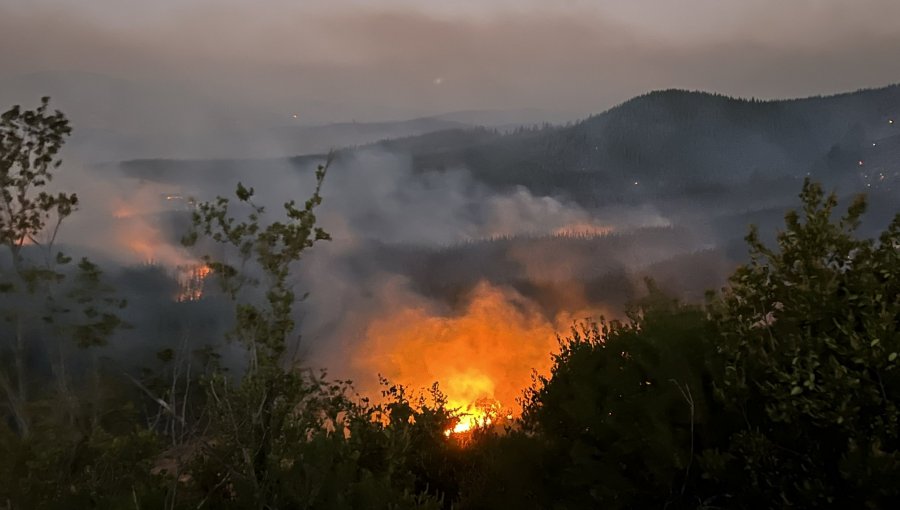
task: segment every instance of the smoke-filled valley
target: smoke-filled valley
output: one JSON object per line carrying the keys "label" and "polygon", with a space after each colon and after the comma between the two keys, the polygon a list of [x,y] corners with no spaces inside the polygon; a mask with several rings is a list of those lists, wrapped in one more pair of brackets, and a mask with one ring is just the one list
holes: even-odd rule
{"label": "smoke-filled valley", "polygon": [[[830,96],[764,102],[675,90],[652,92],[585,119],[565,124],[502,124],[483,126],[433,120],[354,128],[348,146],[335,146],[333,152],[291,150],[292,135],[345,141],[332,126],[308,127],[266,147],[244,138],[227,149],[261,156],[225,160],[214,146],[209,157],[136,159],[120,146],[115,161],[66,156],[50,189],[78,193],[78,205],[51,239],[23,237],[3,261],[7,276],[19,256],[34,261],[61,251],[77,260],[86,256],[102,270],[102,285],[92,279],[90,298],[61,284],[48,313],[43,298],[7,293],[0,298],[10,319],[1,326],[4,337],[30,339],[29,347],[11,347],[5,357],[20,359],[19,373],[34,381],[56,380],[67,363],[72,374],[106,373],[126,386],[144,408],[132,410],[144,417],[164,421],[173,447],[151,462],[157,475],[165,462],[180,463],[193,439],[187,423],[206,419],[187,411],[192,372],[220,366],[237,381],[260,362],[235,331],[249,315],[234,299],[272,300],[270,267],[251,268],[235,240],[247,232],[214,237],[216,197],[231,197],[229,214],[250,218],[261,228],[284,223],[284,203],[322,196],[305,211],[331,238],[304,245],[302,257],[288,261],[284,291],[290,303],[280,364],[305,370],[327,369],[328,377],[351,380],[350,400],[389,403],[399,395],[428,395],[436,382],[440,402],[455,413],[440,432],[463,443],[492,426],[516,430],[539,412],[527,406],[559,371],[571,345],[561,340],[594,324],[625,323],[647,314],[645,304],[662,295],[690,306],[703,306],[705,292],[721,290],[738,267],[751,261],[745,239],[752,223],[765,244],[775,244],[788,210],[804,207],[797,194],[814,180],[835,191],[843,205],[863,191],[870,202],[858,234],[870,238],[888,227],[900,199],[900,86]],[[40,341],[61,326],[40,314],[67,313],[87,303],[87,317],[111,317],[109,328],[84,332],[91,352]],[[222,278],[232,266],[263,289],[234,291]],[[109,143],[109,132],[96,142],[82,134],[79,151]],[[21,432],[20,412],[11,403],[6,420]],[[680,391],[710,383],[670,379]],[[344,422],[320,408],[332,432]],[[259,254],[268,255],[290,244],[280,238]],[[160,386],[149,383],[154,372],[172,378]],[[72,286],[81,281],[74,270],[61,269]],[[4,374],[10,403],[17,393]],[[183,401],[175,399],[181,384],[185,384]],[[195,242],[181,242],[199,229]],[[427,412],[409,420],[427,420]]]}
{"label": "smoke-filled valley", "polygon": [[456,0],[448,2],[413,0],[0,0],[0,510],[64,509],[197,510],[762,509],[897,508],[900,494],[900,249],[900,3],[896,0],[678,0]]}
{"label": "smoke-filled valley", "polygon": [[[786,209],[797,205],[796,195],[803,178],[810,175],[848,196],[867,190],[874,207],[866,226],[875,232],[888,222],[900,185],[896,158],[900,137],[890,122],[900,101],[900,89],[892,87],[832,97],[770,102],[746,101],[699,93],[667,91],[642,96],[584,121],[560,126],[522,127],[505,132],[479,127],[444,130],[337,151],[327,175],[318,220],[334,240],[316,246],[298,266],[297,289],[311,296],[298,309],[297,353],[306,361],[355,380],[361,388],[377,394],[376,375],[423,388],[436,381],[445,385],[452,402],[463,406],[479,398],[498,398],[493,388],[508,385],[500,401],[511,409],[533,369],[547,368],[558,334],[565,334],[576,319],[621,318],[628,304],[646,293],[645,277],[681,300],[701,302],[704,291],[721,287],[745,254],[743,238],[754,223],[771,239]],[[171,298],[190,277],[177,271],[199,264],[199,253],[180,246],[195,202],[231,195],[238,181],[255,188],[257,201],[276,212],[284,201],[306,197],[313,187],[312,172],[326,156],[236,160],[132,160],[84,167],[78,180],[102,183],[80,191],[84,205],[61,238],[75,250],[120,266],[129,294],[134,303]],[[167,305],[165,317],[206,313],[218,333],[227,330],[225,309],[217,311],[214,278],[204,279],[202,301]],[[145,338],[137,327],[126,346],[153,352],[165,346],[166,338]],[[128,311],[131,323],[160,322],[156,304]],[[488,388],[457,397],[451,387],[467,378]],[[503,353],[505,366],[496,367],[485,350]]]}

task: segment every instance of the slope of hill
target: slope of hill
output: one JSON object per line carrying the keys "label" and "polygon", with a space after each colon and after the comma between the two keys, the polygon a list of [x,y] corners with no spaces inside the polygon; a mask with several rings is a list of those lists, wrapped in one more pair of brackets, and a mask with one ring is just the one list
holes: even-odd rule
{"label": "slope of hill", "polygon": [[[381,144],[384,149],[410,151],[419,170],[467,167],[480,179],[495,186],[524,185],[539,193],[567,193],[586,203],[603,198],[688,191],[711,186],[734,185],[748,180],[795,178],[814,173],[823,180],[841,179],[849,173],[857,177],[857,162],[873,142],[899,132],[900,125],[888,122],[900,116],[900,85],[861,91],[834,96],[780,101],[743,100],[705,93],[674,90],[653,92],[633,99],[608,111],[569,126],[520,129],[504,136],[490,131],[478,134],[441,133],[413,139],[392,141]],[[451,141],[468,135],[468,143],[460,145]],[[443,143],[436,136],[452,142]]]}
{"label": "slope of hill", "polygon": [[[607,111],[570,125],[521,127],[506,133],[494,129],[469,127],[444,129],[446,121],[419,119],[415,128],[394,125],[373,127],[374,131],[435,128],[432,132],[376,142],[365,147],[409,156],[416,172],[467,168],[477,180],[499,189],[522,185],[539,195],[564,195],[588,206],[614,202],[668,199],[730,201],[729,193],[763,197],[786,190],[792,198],[803,176],[810,175],[847,192],[873,188],[900,190],[900,119],[900,92],[898,85],[872,90],[864,90],[835,96],[776,101],[742,100],[707,93],[672,90],[653,92],[633,99]],[[188,162],[144,160],[122,165],[130,172],[152,180],[166,174],[169,178],[251,164],[247,161]],[[291,158],[290,162],[301,166],[313,156]],[[368,126],[350,126],[362,137]],[[302,136],[304,132],[289,130],[285,136]]]}

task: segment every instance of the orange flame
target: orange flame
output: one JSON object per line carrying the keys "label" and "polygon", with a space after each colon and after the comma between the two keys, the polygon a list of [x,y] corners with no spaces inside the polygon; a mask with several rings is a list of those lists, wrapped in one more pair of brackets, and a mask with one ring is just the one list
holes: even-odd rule
{"label": "orange flame", "polygon": [[386,317],[379,318],[371,322],[366,330],[365,339],[354,361],[357,368],[372,373],[380,373],[389,380],[415,388],[426,388],[437,380],[450,408],[459,408],[459,422],[444,434],[462,433],[497,422],[498,418],[507,417],[512,418],[517,399],[531,383],[533,373],[547,374],[551,361],[550,354],[558,348],[556,333],[572,324],[561,316],[554,321],[547,318],[536,305],[512,290],[481,283],[472,291],[463,313],[449,315],[433,314],[423,306],[407,306]]}
{"label": "orange flame", "polygon": [[584,238],[601,237],[612,233],[615,229],[611,226],[598,224],[590,222],[579,222],[566,225],[556,229],[553,232],[554,235],[562,237],[580,237]]}
{"label": "orange flame", "polygon": [[180,274],[179,277],[179,291],[176,297],[177,302],[197,301],[203,297],[204,286],[206,278],[211,274],[212,269],[208,266],[204,264],[194,264],[196,265],[183,266],[179,267]]}
{"label": "orange flame", "polygon": [[[163,199],[167,202],[186,200],[180,193],[162,193],[158,186],[142,185],[128,199],[118,198],[113,199],[110,212],[115,220],[112,225],[116,244],[126,249],[129,259],[145,263],[160,264],[173,272],[178,284],[178,290],[174,298],[178,302],[196,301],[202,298],[205,280],[211,272],[211,268],[195,259],[165,236],[154,215],[171,207],[163,204]],[[187,204],[193,204],[188,199]]]}

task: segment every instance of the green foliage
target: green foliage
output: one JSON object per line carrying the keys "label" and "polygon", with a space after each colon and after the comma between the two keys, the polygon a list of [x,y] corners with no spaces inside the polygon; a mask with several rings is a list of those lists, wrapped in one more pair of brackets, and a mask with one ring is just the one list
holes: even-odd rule
{"label": "green foliage", "polygon": [[[0,287],[8,299],[2,315],[13,326],[14,338],[9,350],[0,350],[0,355],[9,353],[13,359],[13,371],[0,365],[0,388],[20,435],[28,436],[31,431],[33,401],[26,359],[29,352],[42,352],[50,361],[57,391],[69,414],[69,421],[74,420],[78,404],[71,386],[72,373],[68,366],[72,346],[83,348],[104,345],[117,330],[125,326],[115,311],[125,306],[102,281],[100,268],[85,259],[78,264],[74,278],[70,278],[72,269],[66,267],[73,259],[53,247],[62,224],[78,207],[77,194],[64,192],[50,193],[47,189],[61,163],[58,154],[71,130],[68,120],[60,111],[49,112],[49,98],[44,97],[36,110],[23,110],[17,105],[0,115],[0,243],[9,254],[12,268],[0,267]],[[41,343],[30,340],[36,332],[42,337]]]}
{"label": "green foliage", "polygon": [[133,508],[136,500],[153,507],[159,507],[162,500],[164,478],[153,473],[153,462],[159,450],[159,439],[152,431],[134,429],[122,432],[111,433],[98,426],[87,436],[76,433],[66,433],[63,429],[52,425],[48,427],[38,426],[30,438],[24,441],[4,430],[0,430],[0,452],[5,454],[0,466],[0,499],[10,508]]}
{"label": "green foliage", "polygon": [[[250,208],[246,220],[239,220],[232,216],[230,200],[219,196],[215,202],[200,203],[193,215],[193,229],[183,238],[183,245],[194,246],[201,235],[233,250],[240,263],[235,265],[204,255],[204,260],[220,279],[224,290],[236,303],[236,325],[234,334],[247,348],[251,356],[251,371],[261,365],[278,366],[295,325],[292,312],[297,297],[289,282],[289,276],[293,266],[315,242],[330,239],[329,235],[316,224],[315,208],[322,203],[321,189],[331,158],[327,163],[318,167],[315,174],[316,186],[310,197],[300,209],[293,200],[284,204],[285,220],[263,224],[265,209],[252,202],[254,190],[238,183],[235,194],[239,203]],[[254,269],[262,273],[265,306],[258,305],[259,299],[241,301],[241,291],[249,287],[260,286],[260,281],[251,273]]]}
{"label": "green foliage", "polygon": [[[438,508],[438,500],[418,480],[423,471],[410,463],[411,449],[441,435],[448,419],[442,403],[437,414],[426,406],[413,410],[397,387],[384,396],[394,399],[392,404],[377,407],[351,398],[350,381],[329,381],[324,374],[316,376],[284,359],[294,325],[293,310],[298,298],[290,284],[291,271],[304,252],[318,241],[331,239],[327,233],[316,225],[315,208],[322,203],[320,192],[330,159],[315,172],[316,187],[301,209],[292,200],[284,205],[285,219],[265,223],[264,209],[253,202],[254,189],[237,184],[237,206],[221,196],[215,202],[199,204],[193,218],[193,229],[184,239],[184,244],[191,247],[203,238],[226,247],[238,263],[204,257],[235,304],[234,336],[246,347],[249,356],[247,369],[238,380],[218,370],[204,380],[205,414],[192,440],[190,455],[175,459],[173,477],[185,482],[177,505],[243,508]],[[247,210],[246,219],[236,219],[234,209]],[[169,361],[173,356],[163,351],[159,359]]]}
{"label": "green foliage", "polygon": [[568,507],[589,507],[628,508],[676,504],[695,477],[691,471],[692,457],[709,423],[708,385],[708,337],[702,311],[693,307],[685,307],[666,299],[651,287],[651,293],[624,324],[616,321],[582,325],[573,329],[570,337],[561,341],[550,376],[537,378],[535,386],[526,392],[523,416],[524,430],[540,438],[544,465],[550,466],[541,476],[544,502],[565,501]]}
{"label": "green foliage", "polygon": [[[284,205],[286,220],[263,223],[264,208],[252,204],[253,189],[238,185],[236,208],[224,198],[199,206],[185,244],[192,245],[202,236],[231,249],[239,263],[205,258],[235,303],[235,336],[248,348],[248,369],[236,377],[219,365],[219,354],[207,349],[164,348],[156,356],[157,367],[143,373],[140,379],[119,370],[106,371],[104,361],[92,355],[91,378],[74,379],[65,369],[66,338],[79,348],[103,346],[115,331],[126,326],[115,313],[125,305],[103,281],[101,268],[83,258],[73,273],[58,270],[72,261],[62,253],[52,254],[52,241],[61,222],[78,203],[73,195],[38,195],[38,199],[23,199],[30,188],[43,186],[51,177],[52,160],[69,128],[63,116],[45,117],[46,101],[37,113],[14,110],[3,118],[11,126],[56,126],[59,137],[48,127],[34,135],[39,142],[19,144],[7,133],[5,151],[33,152],[33,158],[9,157],[11,200],[21,200],[6,211],[33,208],[39,213],[4,223],[6,243],[14,255],[16,279],[3,289],[30,297],[9,319],[21,325],[19,339],[24,342],[32,318],[38,318],[40,337],[54,340],[54,350],[46,353],[54,368],[56,391],[25,392],[25,345],[15,352],[17,375],[11,378],[0,372],[9,410],[0,431],[0,505],[11,508],[440,508],[444,491],[428,485],[439,476],[428,476],[447,450],[443,432],[451,419],[442,399],[433,407],[409,404],[401,387],[392,387],[385,395],[389,403],[375,406],[353,395],[348,381],[334,381],[282,362],[293,327],[293,306],[298,299],[290,285],[291,268],[305,250],[329,235],[315,225],[314,208],[321,203],[320,190],[328,164],[317,169],[315,192],[300,208],[292,201]],[[40,245],[39,236],[53,207],[60,213],[49,242]],[[36,264],[25,253],[31,244],[45,252],[45,263]],[[39,318],[24,314],[34,302],[43,303]],[[234,210],[250,207],[246,220],[235,219]],[[418,449],[433,452],[432,456],[417,456]],[[17,427],[7,427],[9,417],[16,419]]]}
{"label": "green foliage", "polygon": [[652,290],[626,323],[604,322],[575,329],[562,343],[549,377],[537,379],[525,397],[522,430],[489,439],[474,450],[481,476],[469,478],[461,494],[462,507],[508,504],[518,508],[667,507],[768,508],[889,507],[898,500],[898,420],[900,336],[900,215],[877,240],[854,237],[866,204],[862,198],[855,200],[843,216],[836,218],[837,199],[807,180],[801,194],[802,210],[789,213],[776,250],[763,246],[755,229],[747,236],[752,261],[735,272],[722,296],[712,294],[705,309],[675,305]]}
{"label": "green foliage", "polygon": [[896,487],[883,481],[900,475],[898,412],[900,384],[896,355],[900,348],[900,215],[877,240],[853,237],[866,203],[861,196],[835,221],[836,196],[825,196],[820,186],[807,181],[801,195],[803,210],[786,215],[786,229],[777,236],[778,250],[767,249],[753,230],[747,238],[753,260],[736,271],[723,298],[711,306],[720,342],[718,350],[726,366],[718,390],[723,401],[747,423],[745,429],[737,432],[724,459],[713,472],[715,477],[738,477],[728,469],[744,472],[742,489],[762,501],[782,501],[786,504],[811,506],[852,502],[878,506],[898,496]]}
{"label": "green foliage", "polygon": [[436,383],[426,391],[411,398],[404,387],[392,384],[382,379],[383,388],[382,396],[387,403],[372,407],[374,417],[389,420],[385,428],[400,448],[387,451],[400,462],[400,467],[413,479],[416,491],[441,499],[445,508],[458,499],[462,483],[474,467],[468,449],[479,441],[478,437],[447,438],[444,431],[451,430],[459,418],[454,410],[447,408],[447,399]]}
{"label": "green foliage", "polygon": [[21,110],[18,105],[0,115],[0,243],[19,251],[26,242],[37,242],[51,218],[55,215],[57,224],[72,213],[78,202],[76,194],[59,193],[55,195],[42,190],[53,178],[53,171],[62,164],[57,156],[66,138],[71,132],[67,118],[59,111],[52,113],[48,112],[49,98],[44,97],[36,110]]}
{"label": "green foliage", "polygon": [[[83,257],[78,265],[78,272],[75,276],[73,288],[65,295],[73,306],[78,307],[78,318],[69,325],[71,329],[71,335],[76,344],[80,348],[96,347],[105,345],[110,337],[119,329],[127,326],[115,312],[127,307],[127,302],[116,297],[113,289],[102,281],[102,272],[98,266]],[[70,308],[65,312],[72,312]]]}
{"label": "green foliage", "polygon": [[[184,504],[193,507],[192,501],[202,501],[214,508],[381,508],[385,509],[440,508],[439,500],[418,489],[415,474],[408,464],[418,435],[427,429],[423,412],[411,411],[415,424],[396,416],[384,421],[378,418],[408,404],[400,398],[384,406],[373,406],[351,399],[349,381],[328,381],[325,375],[290,371],[276,378],[252,376],[235,385],[218,376],[206,382],[215,399],[209,439],[199,438],[203,445],[185,465],[190,480],[185,484]],[[258,405],[259,386],[280,388],[281,397],[265,412]]]}

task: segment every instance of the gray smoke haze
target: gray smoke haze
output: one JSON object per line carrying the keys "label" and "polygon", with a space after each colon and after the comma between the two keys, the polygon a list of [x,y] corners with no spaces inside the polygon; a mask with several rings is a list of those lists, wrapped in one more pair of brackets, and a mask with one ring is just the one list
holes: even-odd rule
{"label": "gray smoke haze", "polygon": [[[123,80],[137,90],[123,96],[131,105],[122,112],[143,130],[174,130],[182,132],[226,124],[268,125],[290,121],[294,113],[305,123],[398,119],[458,110],[537,108],[575,118],[600,111],[646,90],[670,87],[711,90],[732,95],[764,97],[804,96],[881,85],[900,80],[900,34],[896,27],[900,4],[891,0],[739,1],[561,2],[455,2],[444,4],[393,0],[333,2],[243,1],[152,2],[142,6],[109,0],[5,0],[0,10],[0,80],[37,72],[88,72]],[[16,87],[3,85],[0,89],[10,96]],[[31,86],[28,94],[43,94]],[[67,80],[55,75],[46,81]]]}
{"label": "gray smoke haze", "polygon": [[[608,304],[592,299],[574,282],[612,272],[636,272],[654,262],[701,246],[699,238],[674,242],[668,237],[626,249],[559,249],[552,241],[556,235],[588,237],[645,228],[669,228],[670,222],[650,205],[589,210],[562,197],[536,196],[522,187],[497,192],[472,177],[465,168],[415,174],[409,156],[372,149],[352,152],[337,159],[326,177],[323,204],[317,213],[320,223],[335,240],[318,244],[297,265],[296,290],[311,297],[297,306],[299,352],[308,363],[330,367],[336,374],[365,380],[371,386],[374,374],[352,368],[347,356],[365,342],[370,322],[407,310],[426,310],[435,316],[454,317],[467,305],[467,294],[484,280],[533,309],[543,305],[549,321],[569,306],[579,311],[589,305],[612,309],[632,292]],[[282,204],[289,200],[303,201],[311,193],[313,162],[299,167],[287,160],[247,161],[228,168],[178,174],[155,181],[126,176],[115,166],[94,167],[67,165],[54,185],[79,192],[83,206],[64,228],[61,240],[71,253],[85,253],[104,263],[110,274],[119,278],[132,305],[125,315],[136,327],[123,347],[112,347],[135,359],[135,350],[154,348],[193,334],[192,347],[199,341],[221,343],[229,324],[230,306],[220,298],[182,306],[171,302],[172,289],[142,288],[140,273],[154,268],[174,275],[178,267],[196,263],[200,251],[189,251],[177,243],[187,226],[188,206],[180,197],[211,201],[216,195],[231,196],[238,180],[255,189],[255,203],[266,206],[271,220],[279,219]],[[534,246],[514,245],[484,257],[476,253],[457,265],[433,264],[431,257],[497,239],[536,239]],[[548,302],[538,304],[511,287],[514,282],[568,286],[567,298],[550,296]],[[239,348],[231,345],[228,361],[239,368]],[[460,287],[448,294],[439,288],[445,281]],[[165,333],[146,336],[155,329]],[[561,333],[569,325],[559,324]]]}
{"label": "gray smoke haze", "polygon": [[[144,264],[153,260],[164,273],[198,259],[178,244],[188,213],[185,196],[205,200],[231,195],[238,180],[256,189],[256,199],[277,217],[283,202],[309,196],[313,163],[301,168],[283,157],[376,140],[382,136],[447,129],[454,123],[508,125],[581,118],[649,90],[674,87],[767,98],[830,93],[900,81],[900,3],[890,0],[713,1],[511,1],[414,2],[410,0],[307,1],[169,0],[129,5],[115,0],[4,0],[0,6],[0,104],[32,105],[44,94],[72,118],[75,131],[57,187],[78,192],[83,206],[63,232],[62,243],[120,269],[124,292],[134,301],[127,318],[141,327],[128,334],[132,342],[169,345],[187,331],[203,331],[200,340],[222,341],[230,309],[218,300],[176,306],[169,289],[140,283],[155,278]],[[560,195],[543,196],[523,187],[491,189],[462,167],[415,174],[410,155],[369,150],[345,154],[329,171],[319,218],[335,241],[318,245],[298,266],[297,289],[312,296],[297,309],[303,351],[314,361],[348,370],[346,355],[363,342],[370,321],[405,309],[450,318],[467,306],[468,293],[487,281],[517,309],[539,310],[555,328],[558,313],[617,309],[639,291],[641,274],[653,271],[682,288],[719,285],[734,261],[713,249],[742,232],[719,233],[705,220],[709,214],[677,203],[588,208]],[[268,157],[272,159],[207,163],[207,172],[165,172],[172,161],[149,162],[163,178],[136,177],[114,164],[95,163],[134,158]],[[354,121],[393,121],[457,111],[425,126],[379,128],[361,135]],[[315,144],[302,144],[299,128],[335,122],[349,122]],[[783,205],[781,193],[769,203],[734,205],[715,212],[720,215]],[[780,150],[765,141],[746,139],[733,153]],[[730,158],[705,166],[727,169]]]}

